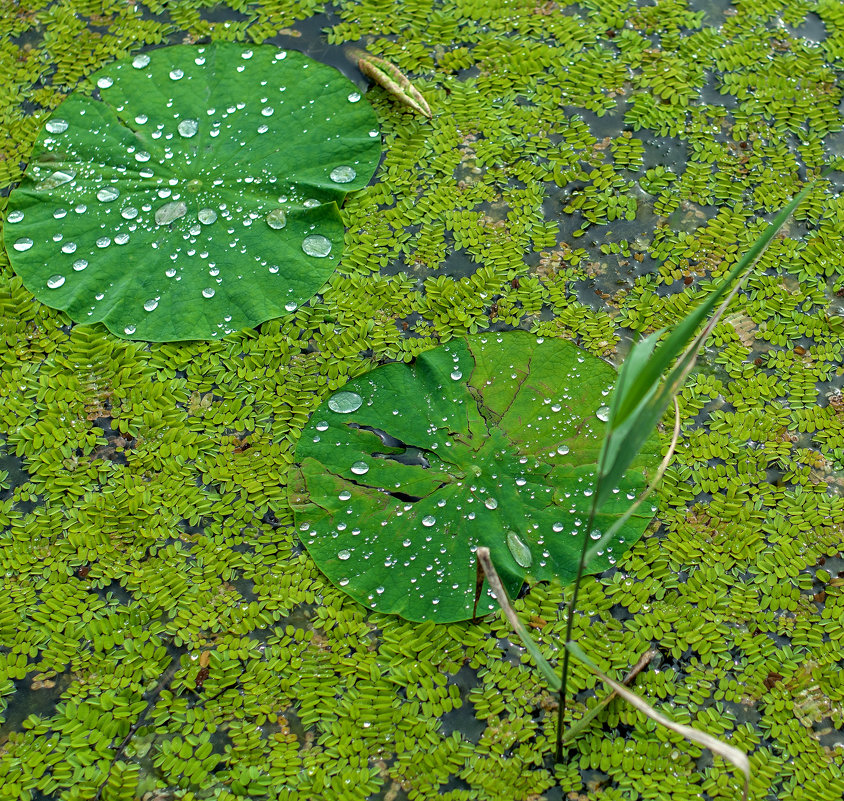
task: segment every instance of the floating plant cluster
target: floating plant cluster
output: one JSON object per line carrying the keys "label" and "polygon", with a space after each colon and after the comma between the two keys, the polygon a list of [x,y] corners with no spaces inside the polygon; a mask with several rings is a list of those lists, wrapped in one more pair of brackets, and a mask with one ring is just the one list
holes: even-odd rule
{"label": "floating plant cluster", "polygon": [[[61,140],[75,119],[63,112],[67,95],[90,73],[115,84],[97,89],[105,105],[127,75],[150,84],[131,61],[167,42],[239,42],[226,75],[253,68],[262,49],[289,56],[267,69],[282,70],[308,45],[280,31],[325,29],[331,45],[359,44],[392,62],[423,92],[434,113],[430,121],[399,106],[380,88],[349,104],[354,87],[337,90],[334,107],[360,114],[370,102],[380,126],[363,121],[361,132],[384,131],[384,160],[374,184],[348,196],[342,260],[319,290],[320,299],[260,325],[200,342],[128,342],[125,326],[163,311],[140,292],[113,336],[101,325],[68,325],[68,315],[48,306],[84,243],[56,227],[80,219],[69,202],[66,217],[26,232],[0,196],[0,214],[10,259],[30,258],[45,242],[59,261],[27,287],[0,251],[0,793],[16,801],[204,797],[523,801],[572,795],[677,800],[738,798],[739,785],[719,763],[614,701],[568,746],[569,765],[554,768],[553,698],[495,614],[474,622],[408,622],[353,601],[339,588],[341,547],[327,514],[317,525],[338,568],[331,579],[303,552],[288,493],[298,452],[344,432],[347,467],[333,513],[394,486],[376,481],[377,453],[402,456],[376,434],[337,423],[372,410],[370,381],[385,364],[514,327],[543,338],[573,340],[596,357],[622,356],[628,334],[674,324],[711,289],[764,225],[760,220],[827,162],[841,166],[843,18],[838,0],[708,3],[683,0],[559,3],[398,0],[394,4],[337,0],[334,18],[317,17],[317,0],[15,3],[0,30],[0,189],[20,182],[40,136]],[[573,637],[610,675],[621,677],[647,648],[660,653],[636,678],[634,689],[691,725],[719,734],[747,752],[753,765],[752,797],[771,801],[840,801],[844,784],[844,203],[837,174],[821,182],[791,227],[769,247],[680,396],[682,430],[674,461],[659,490],[659,522],[597,579],[584,582]],[[556,584],[536,581],[513,603],[548,659],[557,663],[567,625]],[[145,168],[173,145],[196,146],[207,108],[171,110]],[[181,231],[192,212],[188,192],[151,185],[147,225]],[[577,666],[572,676],[571,718],[582,719],[594,703],[595,679]],[[273,230],[266,216],[278,207],[279,182],[249,229],[219,216],[210,229]],[[467,387],[472,367],[441,383],[479,409]],[[186,202],[188,212],[157,226],[153,213],[168,202]],[[196,52],[162,86],[183,92]],[[540,415],[554,418],[558,391],[537,394]],[[86,187],[89,210],[119,208]],[[65,133],[41,133],[52,117],[69,122]],[[516,531],[538,566],[540,546]],[[178,123],[200,123],[194,137],[181,137]],[[128,58],[119,80],[105,65]],[[326,172],[355,160],[337,153]],[[20,253],[11,246],[30,237],[33,247]]]}
{"label": "floating plant cluster", "polygon": [[336,71],[294,51],[213,43],[202,47],[179,46],[159,49],[111,64],[90,77],[86,86],[67,99],[46,124],[21,185],[10,198],[5,238],[12,265],[36,297],[82,323],[103,322],[117,336],[160,341],[216,338],[293,311],[315,293],[335,268],[343,248],[343,228],[337,206],[348,192],[366,186],[378,162],[382,146],[374,114],[353,85]]}

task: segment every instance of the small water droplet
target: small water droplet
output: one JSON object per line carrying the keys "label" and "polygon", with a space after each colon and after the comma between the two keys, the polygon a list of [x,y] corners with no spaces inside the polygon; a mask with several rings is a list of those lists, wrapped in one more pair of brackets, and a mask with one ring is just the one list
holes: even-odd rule
{"label": "small water droplet", "polygon": [[283,209],[277,208],[269,212],[266,216],[266,222],[269,227],[277,230],[282,229],[286,226],[286,214]]}
{"label": "small water droplet", "polygon": [[361,96],[358,92],[354,92],[349,94],[347,99],[351,103],[356,103],[361,100]]}
{"label": "small water droplet", "polygon": [[144,303],[143,307],[145,311],[150,312],[156,309],[158,305],[158,298],[151,298]]}
{"label": "small water droplet", "polygon": [[141,125],[145,124],[148,120],[148,116],[144,114],[140,114],[135,117],[135,120],[136,124]]}
{"label": "small water droplet", "polygon": [[456,381],[461,379],[462,377],[462,372],[459,370],[453,370],[450,375],[452,379]]}
{"label": "small water droplet", "polygon": [[380,595],[381,593],[382,595],[385,590],[386,589],[382,586],[380,586],[376,588],[376,593]]}
{"label": "small water droplet", "polygon": [[428,527],[433,527],[436,523],[436,518],[432,515],[428,515],[423,517],[421,521],[423,526]]}
{"label": "small water droplet", "polygon": [[291,301],[291,302],[286,303],[284,307],[287,312],[293,312],[299,307],[296,303]]}
{"label": "small water droplet", "polygon": [[591,533],[590,534],[590,538],[595,541],[600,539],[602,535],[601,531],[597,529],[593,529]]}
{"label": "small water droplet", "polygon": [[497,508],[498,504],[497,500],[491,497],[487,497],[484,502],[484,504],[488,509],[493,510]]}
{"label": "small water droplet", "polygon": [[125,208],[121,211],[121,215],[125,220],[133,219],[138,216],[138,210],[134,207],[130,206]]}
{"label": "small water droplet", "polygon": [[151,157],[149,153],[145,151],[139,151],[134,155],[135,160],[141,163],[144,163],[150,160]]}
{"label": "small water droplet", "polygon": [[346,391],[340,391],[331,396],[328,401],[328,405],[331,410],[335,412],[345,414],[353,412],[360,408],[363,402],[361,396],[357,393]]}
{"label": "small water droplet", "polygon": [[379,136],[379,131],[375,130],[370,130],[369,132],[369,136],[373,138],[375,138]]}
{"label": "small water droplet", "polygon": [[84,270],[88,265],[88,261],[84,259],[79,259],[74,261],[72,265],[73,270],[78,272]]}
{"label": "small water droplet", "polygon": [[183,70],[177,68],[170,71],[169,76],[173,81],[180,80],[184,75]]}
{"label": "small water droplet", "polygon": [[608,406],[602,406],[597,410],[596,415],[601,421],[606,422],[610,419],[609,418],[610,410]]}
{"label": "small water droplet", "polygon": [[199,56],[194,59],[195,64],[199,66],[200,66],[204,65],[206,60],[204,56]]}
{"label": "small water droplet", "polygon": [[329,239],[321,235],[312,235],[305,238],[302,243],[302,250],[308,255],[320,258],[328,257],[332,246]]}
{"label": "small water droplet", "polygon": [[314,198],[308,198],[303,203],[304,208],[314,208],[320,206],[321,204],[319,200]]}
{"label": "small water droplet", "polygon": [[136,329],[137,328],[133,325],[127,325],[124,329],[124,333],[128,335],[131,335],[135,333]]}
{"label": "small water droplet", "polygon": [[103,89],[108,88],[112,86],[114,82],[112,78],[108,76],[104,76],[97,79],[97,84],[98,88]]}
{"label": "small water droplet", "polygon": [[339,559],[344,561],[349,559],[351,556],[350,550],[343,550],[339,551],[337,555]]}
{"label": "small water droplet", "polygon": [[70,254],[74,252],[77,248],[76,243],[72,242],[68,242],[63,244],[61,249],[63,253]]}
{"label": "small water droplet", "polygon": [[108,186],[101,189],[97,192],[97,199],[103,202],[111,202],[115,200],[119,197],[120,193],[117,188]]}
{"label": "small water droplet", "polygon": [[101,237],[96,240],[96,246],[100,248],[104,248],[108,247],[111,243],[110,237]]}
{"label": "small water droplet", "polygon": [[13,248],[17,251],[21,252],[29,250],[34,244],[32,239],[28,238],[20,238],[13,244]]}
{"label": "small water droplet", "polygon": [[145,54],[140,54],[135,57],[132,62],[132,66],[136,69],[142,69],[147,66],[150,62],[150,55],[143,53]]}
{"label": "small water droplet", "polygon": [[552,530],[558,533],[564,530],[564,525],[560,522],[555,522],[552,526]]}
{"label": "small water droplet", "polygon": [[202,296],[206,298],[212,298],[215,294],[215,288],[209,287],[202,290]]}
{"label": "small water droplet", "polygon": [[368,464],[363,461],[357,461],[350,468],[352,473],[356,475],[363,475],[368,472],[369,468]]}
{"label": "small water droplet", "polygon": [[272,116],[274,112],[274,108],[270,106],[266,106],[261,110],[261,114],[266,117]]}
{"label": "small water droplet", "polygon": [[246,50],[241,53],[241,58],[245,60],[247,60],[251,58],[253,54],[253,50]]}
{"label": "small water droplet", "polygon": [[197,216],[200,223],[207,225],[211,224],[216,221],[217,217],[217,213],[213,209],[209,208],[204,208],[199,211]]}
{"label": "small water droplet", "polygon": [[182,137],[189,138],[195,136],[198,130],[198,120],[187,119],[182,121],[181,121],[177,127],[178,132]]}
{"label": "small water droplet", "polygon": [[530,567],[532,560],[532,554],[528,545],[520,538],[516,532],[512,530],[508,532],[506,542],[511,554],[518,565],[524,568]]}
{"label": "small water droplet", "polygon": [[48,132],[52,134],[57,134],[62,133],[67,130],[69,126],[68,122],[62,119],[53,118],[46,123],[45,127]]}
{"label": "small water droplet", "polygon": [[175,276],[177,272],[176,268],[172,267],[170,267],[165,271],[165,275],[168,277],[173,277]]}
{"label": "small water droplet", "polygon": [[114,241],[116,244],[121,245],[127,244],[131,236],[127,233],[122,233],[115,236]]}
{"label": "small water droplet", "polygon": [[557,447],[557,453],[560,455],[565,455],[569,453],[570,449],[568,445],[561,445]]}
{"label": "small water droplet", "polygon": [[9,213],[6,219],[7,222],[12,224],[20,222],[24,219],[24,212],[16,210]]}
{"label": "small water droplet", "polygon": [[65,282],[65,277],[58,274],[56,274],[47,279],[46,286],[51,289],[56,289],[62,286]]}
{"label": "small water droplet", "polygon": [[172,201],[161,206],[155,213],[155,220],[156,224],[161,225],[169,224],[182,217],[187,213],[187,205],[182,201]]}
{"label": "small water droplet", "polygon": [[261,124],[257,129],[258,134],[263,134],[269,131],[269,126],[265,124]]}
{"label": "small water droplet", "polygon": [[340,165],[331,170],[330,179],[336,183],[348,183],[354,180],[356,176],[356,171],[351,166],[345,165]]}

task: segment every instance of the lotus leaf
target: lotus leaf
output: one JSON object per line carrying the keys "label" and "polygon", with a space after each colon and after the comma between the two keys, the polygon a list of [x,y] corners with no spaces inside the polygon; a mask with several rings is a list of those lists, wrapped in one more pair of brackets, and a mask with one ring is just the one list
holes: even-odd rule
{"label": "lotus leaf", "polygon": [[56,110],[41,133],[23,182],[10,196],[4,240],[14,268],[38,300],[67,312],[77,322],[102,322],[119,337],[157,341],[215,338],[289,312],[313,295],[336,267],[343,247],[343,226],[337,206],[349,191],[365,187],[380,160],[380,137],[372,109],[341,73],[293,51],[223,44],[166,47],[114,63],[94,74]]}
{"label": "lotus leaf", "polygon": [[[571,581],[576,571],[583,536],[600,536],[646,485],[646,476],[659,462],[658,441],[652,437],[603,508],[593,532],[585,532],[607,410],[605,404],[615,378],[614,368],[566,341],[538,339],[524,332],[473,335],[424,353],[410,365],[391,363],[353,380],[319,407],[300,436],[290,493],[300,537],[322,571],[336,585],[365,606],[412,620],[458,621],[474,616],[478,576],[474,553],[478,546],[487,546],[509,593],[517,594],[525,579]],[[640,537],[655,509],[651,507],[632,518],[588,567],[591,572],[603,570]],[[478,601],[477,614],[498,608],[487,590]]]}

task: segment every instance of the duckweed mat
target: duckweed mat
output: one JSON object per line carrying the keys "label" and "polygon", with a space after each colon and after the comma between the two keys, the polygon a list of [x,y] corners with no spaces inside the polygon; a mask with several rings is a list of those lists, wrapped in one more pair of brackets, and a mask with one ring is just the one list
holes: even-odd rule
{"label": "duckweed mat", "polygon": [[[20,0],[0,11],[0,219],[48,117],[87,74],[167,44],[234,42],[299,50],[341,69],[372,102],[383,135],[384,157],[373,184],[346,199],[343,260],[318,295],[288,315],[210,342],[132,343],[37,302],[0,254],[0,568],[0,799],[284,799],[500,801],[538,799],[736,799],[740,783],[725,765],[616,701],[569,747],[566,765],[552,765],[555,702],[498,616],[445,625],[410,623],[360,607],[323,577],[299,541],[287,496],[296,443],[314,410],[349,379],[471,333],[522,329],[544,338],[563,338],[618,364],[632,335],[672,323],[701,298],[803,180],[836,166],[763,257],[681,396],[682,430],[677,456],[660,490],[657,520],[624,558],[584,586],[575,631],[579,643],[605,669],[619,676],[653,643],[661,653],[635,680],[636,689],[677,719],[722,736],[751,755],[753,799],[839,800],[844,790],[844,541],[842,352],[844,275],[841,76],[844,65],[844,11],[838,0],[681,0],[580,2],[442,0],[150,2]],[[395,63],[427,97],[434,119],[421,118],[366,81],[344,54],[352,44]],[[559,658],[567,590],[539,582],[515,602],[550,661]],[[571,711],[578,718],[603,690],[576,667]]]}

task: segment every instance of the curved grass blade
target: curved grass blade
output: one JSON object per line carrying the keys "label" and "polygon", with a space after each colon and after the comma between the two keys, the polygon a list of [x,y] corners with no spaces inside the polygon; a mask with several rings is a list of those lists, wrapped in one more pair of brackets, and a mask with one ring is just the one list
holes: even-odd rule
{"label": "curved grass blade", "polygon": [[423,95],[416,89],[408,78],[394,65],[384,59],[369,54],[357,49],[352,49],[349,54],[357,60],[357,65],[361,72],[372,79],[398,100],[427,118],[432,118],[432,113],[428,104]]}
{"label": "curved grass blade", "polygon": [[567,642],[566,649],[596,676],[626,701],[657,723],[710,750],[732,764],[744,774],[743,800],[747,799],[749,790],[750,772],[750,764],[746,755],[738,749],[705,732],[673,721],[663,715],[637,695],[605,674],[596,666],[575,642]]}

